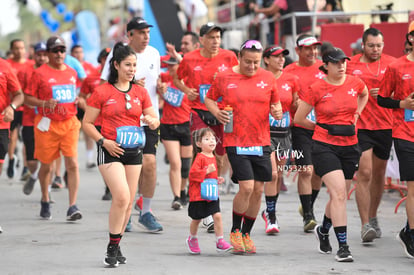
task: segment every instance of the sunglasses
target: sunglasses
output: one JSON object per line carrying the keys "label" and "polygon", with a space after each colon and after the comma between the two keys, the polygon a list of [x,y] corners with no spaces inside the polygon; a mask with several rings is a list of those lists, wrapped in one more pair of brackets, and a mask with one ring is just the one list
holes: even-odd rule
{"label": "sunglasses", "polygon": [[131,103],[129,102],[131,99],[130,95],[129,94],[125,94],[126,106],[126,110],[130,110],[132,107]]}
{"label": "sunglasses", "polygon": [[256,40],[249,40],[245,42],[242,45],[240,50],[249,49],[263,50],[263,48],[260,42]]}
{"label": "sunglasses", "polygon": [[56,53],[60,52],[61,53],[65,53],[66,51],[66,49],[62,48],[59,48],[50,50],[52,53]]}

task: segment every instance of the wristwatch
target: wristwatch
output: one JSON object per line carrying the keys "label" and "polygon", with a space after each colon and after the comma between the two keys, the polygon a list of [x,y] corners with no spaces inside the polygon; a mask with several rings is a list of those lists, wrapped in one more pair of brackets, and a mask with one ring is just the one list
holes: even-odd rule
{"label": "wristwatch", "polygon": [[103,146],[103,145],[105,138],[103,137],[97,141],[97,143],[99,146]]}
{"label": "wristwatch", "polygon": [[15,111],[17,107],[13,104],[11,102],[10,107]]}

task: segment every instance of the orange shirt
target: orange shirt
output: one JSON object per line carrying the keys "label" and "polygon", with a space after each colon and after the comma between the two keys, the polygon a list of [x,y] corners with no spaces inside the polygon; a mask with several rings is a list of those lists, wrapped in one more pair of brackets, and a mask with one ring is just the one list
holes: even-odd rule
{"label": "orange shirt", "polygon": [[21,90],[21,86],[16,76],[13,71],[12,67],[7,62],[0,58],[0,129],[10,129],[10,122],[4,122],[3,117],[1,113],[11,102],[9,93],[13,94]]}

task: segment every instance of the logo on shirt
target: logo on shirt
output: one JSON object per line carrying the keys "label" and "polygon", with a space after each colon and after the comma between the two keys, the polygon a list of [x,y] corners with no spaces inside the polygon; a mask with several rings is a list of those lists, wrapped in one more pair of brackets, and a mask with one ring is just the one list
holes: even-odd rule
{"label": "logo on shirt", "polygon": [[322,99],[331,98],[334,96],[330,93],[328,93],[322,97]]}
{"label": "logo on shirt", "polygon": [[239,87],[235,84],[231,83],[229,85],[228,83],[227,89],[234,89]]}
{"label": "logo on shirt", "polygon": [[151,71],[154,67],[154,64],[151,64],[149,68]]}
{"label": "logo on shirt", "polygon": [[357,90],[356,92],[353,88],[349,91],[348,90],[348,94],[353,96],[353,97],[357,94]]}
{"label": "logo on shirt", "polygon": [[196,66],[196,68],[195,66],[193,70],[196,71],[202,71],[203,70],[201,66]]}
{"label": "logo on shirt", "polygon": [[256,86],[261,88],[264,89],[267,85],[268,87],[268,84],[263,82],[262,80],[260,83],[256,84]]}
{"label": "logo on shirt", "polygon": [[285,91],[289,91],[291,88],[287,83],[283,85],[282,84],[282,89],[287,90]]}
{"label": "logo on shirt", "polygon": [[133,98],[133,103],[136,103],[134,104],[140,105],[140,101],[139,98],[135,98],[134,100]]}
{"label": "logo on shirt", "polygon": [[109,99],[106,103],[106,105],[116,104],[117,103],[115,99]]}
{"label": "logo on shirt", "polygon": [[402,76],[402,80],[408,80],[412,78],[411,74],[405,74]]}
{"label": "logo on shirt", "polygon": [[321,72],[320,72],[314,76],[316,77],[314,78],[323,79],[325,76],[325,74]]}
{"label": "logo on shirt", "polygon": [[76,83],[76,79],[73,75],[70,79],[70,80],[72,83]]}
{"label": "logo on shirt", "polygon": [[225,71],[229,68],[223,64],[222,65],[218,67],[218,71],[221,72]]}
{"label": "logo on shirt", "polygon": [[352,74],[355,75],[362,75],[363,73],[361,70],[357,69],[353,71]]}
{"label": "logo on shirt", "polygon": [[383,70],[381,70],[381,74],[385,74],[386,70],[386,68]]}
{"label": "logo on shirt", "polygon": [[48,81],[48,83],[56,83],[57,82],[54,78],[50,78]]}

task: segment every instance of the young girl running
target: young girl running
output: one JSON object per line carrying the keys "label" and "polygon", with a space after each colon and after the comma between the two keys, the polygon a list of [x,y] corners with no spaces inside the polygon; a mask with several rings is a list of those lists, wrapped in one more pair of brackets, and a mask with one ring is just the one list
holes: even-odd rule
{"label": "young girl running", "polygon": [[220,205],[218,197],[218,185],[224,182],[223,178],[217,176],[217,165],[214,153],[217,142],[213,131],[209,128],[203,128],[194,132],[193,137],[193,144],[194,150],[193,163],[190,170],[189,177],[189,193],[190,201],[188,209],[188,214],[192,219],[190,226],[190,235],[186,240],[186,244],[188,249],[191,254],[200,254],[200,249],[198,243],[197,235],[198,227],[202,219],[212,214],[214,222],[214,228],[216,236],[216,248],[217,252],[223,252],[231,250],[232,246],[225,241],[223,237],[223,233],[222,220],[220,210]]}

